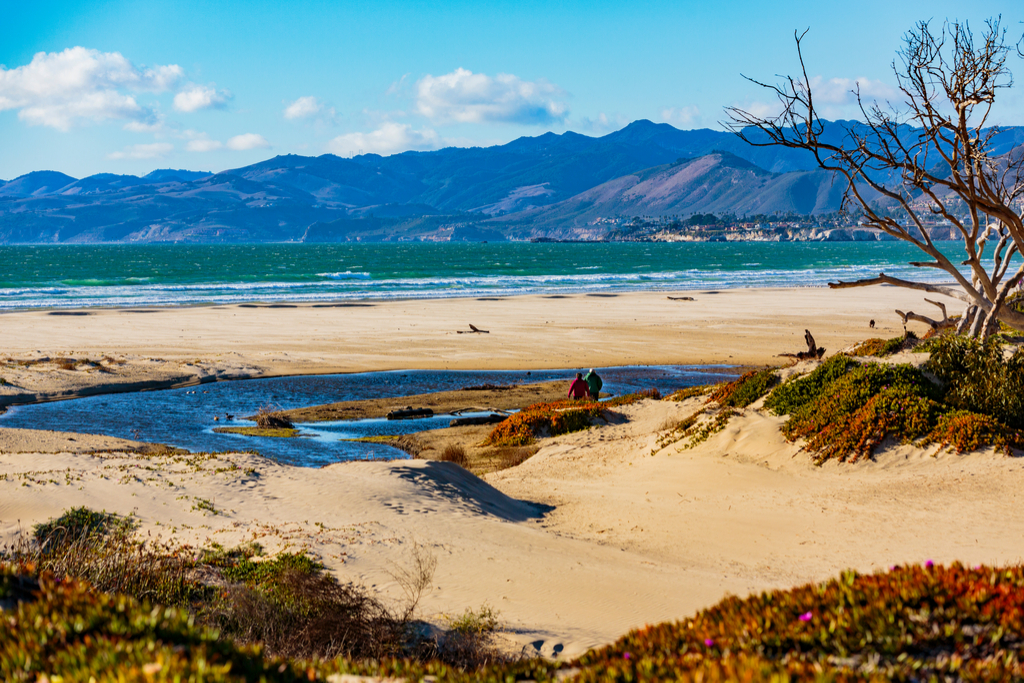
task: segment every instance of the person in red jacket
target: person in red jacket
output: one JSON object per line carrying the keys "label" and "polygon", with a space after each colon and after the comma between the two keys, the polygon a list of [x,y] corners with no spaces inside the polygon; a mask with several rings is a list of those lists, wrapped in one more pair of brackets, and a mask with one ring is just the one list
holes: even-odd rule
{"label": "person in red jacket", "polygon": [[582,373],[577,372],[575,380],[571,384],[569,388],[568,395],[569,399],[582,399],[589,398],[590,394],[589,386],[583,379]]}

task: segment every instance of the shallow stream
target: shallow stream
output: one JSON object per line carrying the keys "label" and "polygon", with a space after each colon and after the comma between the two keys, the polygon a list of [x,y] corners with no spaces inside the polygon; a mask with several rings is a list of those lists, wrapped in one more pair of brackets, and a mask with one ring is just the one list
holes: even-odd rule
{"label": "shallow stream", "polygon": [[[456,389],[488,383],[509,384],[562,380],[568,385],[576,370],[546,370],[542,371],[401,371],[290,377],[214,383],[187,388],[103,395],[64,401],[13,407],[0,417],[0,426],[91,433],[167,444],[195,451],[253,450],[280,461],[300,466],[317,467],[342,460],[409,457],[403,452],[384,445],[344,440],[366,436],[408,433],[447,427],[452,416],[392,421],[381,419],[296,424],[306,436],[295,438],[254,437],[212,432],[214,427],[254,425],[240,418],[254,414],[262,405],[283,410],[341,401],[395,397]],[[617,395],[654,387],[664,394],[684,387],[721,381],[736,376],[733,368],[726,366],[636,366],[600,369],[605,391]]]}

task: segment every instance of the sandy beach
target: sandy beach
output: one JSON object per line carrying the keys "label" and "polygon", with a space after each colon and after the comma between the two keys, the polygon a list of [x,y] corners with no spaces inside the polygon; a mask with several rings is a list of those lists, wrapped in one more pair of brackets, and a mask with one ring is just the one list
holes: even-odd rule
{"label": "sandy beach", "polygon": [[[989,450],[964,456],[893,445],[869,463],[812,465],[808,454],[779,434],[781,419],[747,408],[722,431],[694,449],[658,445],[658,435],[701,405],[697,397],[681,403],[649,400],[620,408],[607,425],[538,442],[539,452],[521,465],[478,478],[453,464],[422,460],[344,463],[317,470],[287,467],[251,454],[204,455],[140,450],[139,444],[95,436],[0,429],[0,537],[4,543],[75,504],[136,516],[142,533],[185,544],[260,542],[270,551],[304,548],[318,556],[342,581],[358,581],[397,601],[403,593],[393,575],[422,547],[439,561],[431,590],[420,605],[424,617],[435,619],[488,605],[499,611],[510,646],[550,656],[570,656],[616,638],[632,627],[683,617],[724,597],[825,579],[848,567],[868,571],[906,562],[1019,563],[1024,512],[1019,499],[1023,462]],[[831,352],[870,336],[890,337],[903,331],[892,309],[928,311],[920,295],[897,290],[800,290],[694,292],[695,301],[671,301],[663,294],[375,303],[357,308],[203,307],[136,313],[108,309],[64,316],[36,310],[0,315],[5,355],[16,361],[45,357],[112,358],[89,368],[60,369],[49,363],[0,366],[2,396],[50,398],[133,386],[276,374],[414,368],[527,368],[680,363],[778,364],[777,353],[802,351],[805,327]],[[472,323],[490,334],[455,334]]]}
{"label": "sandy beach", "polygon": [[[920,293],[888,287],[838,290],[815,288],[702,291],[370,302],[354,304],[250,304],[177,308],[8,311],[0,315],[0,379],[0,405],[70,397],[114,390],[128,391],[254,377],[402,369],[530,369],[672,364],[766,365],[784,363],[776,354],[805,350],[804,329],[811,329],[819,345],[834,351],[869,336],[892,337],[903,332],[894,308],[936,314]],[[26,367],[16,362],[42,359],[87,359],[98,363],[64,371],[51,362]],[[911,328],[921,333],[928,327],[911,322]],[[689,296],[695,300],[672,300],[668,296]],[[470,333],[470,324],[488,333]],[[950,313],[960,309],[950,300]]]}

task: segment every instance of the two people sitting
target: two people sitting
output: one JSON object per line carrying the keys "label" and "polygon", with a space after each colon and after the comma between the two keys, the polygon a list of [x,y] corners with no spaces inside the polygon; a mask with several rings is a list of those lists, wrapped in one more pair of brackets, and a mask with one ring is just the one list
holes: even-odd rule
{"label": "two people sitting", "polygon": [[603,382],[594,369],[590,369],[585,378],[582,373],[576,373],[576,377],[570,385],[568,395],[569,399],[584,399],[589,398],[595,401],[598,400],[600,390],[603,386]]}

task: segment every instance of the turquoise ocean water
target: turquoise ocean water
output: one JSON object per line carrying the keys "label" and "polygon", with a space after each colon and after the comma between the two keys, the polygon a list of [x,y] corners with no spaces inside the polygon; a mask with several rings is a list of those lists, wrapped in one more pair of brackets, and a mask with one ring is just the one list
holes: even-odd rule
{"label": "turquoise ocean water", "polygon": [[[311,301],[443,297],[488,297],[517,295],[782,286],[825,286],[828,282],[872,276],[880,272],[917,280],[937,275],[906,265],[922,256],[913,246],[898,242],[784,243],[485,243],[409,244],[111,245],[0,246],[0,309],[45,307],[156,306],[257,301]],[[950,253],[956,253],[957,243],[948,243]]]}

